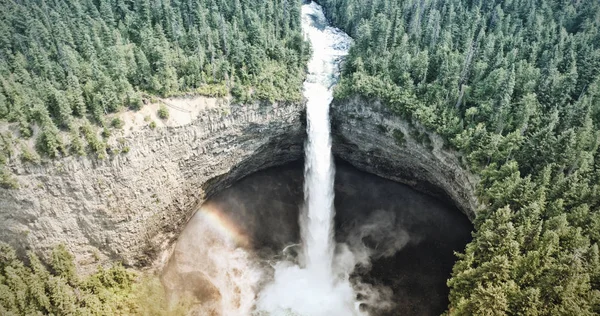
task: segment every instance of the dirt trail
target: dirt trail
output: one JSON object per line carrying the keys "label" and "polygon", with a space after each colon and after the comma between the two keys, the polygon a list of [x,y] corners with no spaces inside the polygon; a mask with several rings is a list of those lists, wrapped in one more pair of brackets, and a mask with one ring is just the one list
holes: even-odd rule
{"label": "dirt trail", "polygon": [[[125,122],[123,129],[125,136],[134,131],[140,130],[154,121],[157,127],[162,127],[167,126],[172,127],[185,125],[189,124],[197,118],[201,112],[210,109],[218,108],[227,105],[229,101],[226,99],[213,98],[201,96],[195,96],[191,97],[184,97],[157,99],[159,101],[145,105],[138,111],[128,111],[120,113],[119,118]],[[169,117],[166,121],[159,118],[157,112],[161,105],[166,106],[169,112]]]}

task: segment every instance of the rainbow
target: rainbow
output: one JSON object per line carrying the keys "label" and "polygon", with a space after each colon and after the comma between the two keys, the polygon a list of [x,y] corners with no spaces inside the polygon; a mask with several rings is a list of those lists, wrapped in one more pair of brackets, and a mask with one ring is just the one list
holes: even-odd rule
{"label": "rainbow", "polygon": [[237,246],[245,248],[251,246],[250,236],[241,228],[226,214],[217,206],[210,202],[206,202],[200,207],[195,216],[199,216],[207,222],[219,234],[235,244]]}

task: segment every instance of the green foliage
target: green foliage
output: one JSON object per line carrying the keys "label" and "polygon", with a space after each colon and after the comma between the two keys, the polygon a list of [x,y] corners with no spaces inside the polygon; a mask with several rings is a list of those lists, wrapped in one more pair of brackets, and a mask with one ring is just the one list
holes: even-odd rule
{"label": "green foliage", "polygon": [[73,257],[62,244],[54,248],[48,262],[43,262],[34,253],[28,253],[26,264],[18,258],[16,252],[6,244],[0,241],[0,314],[5,315],[159,315],[186,315],[189,309],[189,303],[184,299],[172,306],[167,301],[164,289],[157,277],[148,276],[138,279],[135,274],[118,264],[108,268],[99,267],[92,275],[81,277],[76,274]]}
{"label": "green foliage", "polygon": [[141,96],[140,97],[139,93],[130,93],[128,97],[128,105],[130,109],[136,111],[142,108],[143,104],[143,102]]}
{"label": "green foliage", "polygon": [[237,84],[235,84],[231,90],[231,93],[233,97],[241,103],[245,103],[251,100],[250,93],[244,86]]}
{"label": "green foliage", "polygon": [[[431,132],[435,132],[461,153],[465,165],[481,179],[477,193],[484,208],[478,212],[473,240],[459,257],[449,282],[450,298],[449,315],[592,315],[600,313],[600,280],[598,255],[600,206],[600,106],[600,4],[596,1],[425,1],[415,0],[399,1],[321,0],[328,18],[352,36],[355,41],[345,62],[341,80],[334,92],[337,99],[359,96],[383,101],[393,112],[409,121],[415,121]],[[419,130],[410,137],[430,147],[430,138]]]}
{"label": "green foliage", "polygon": [[10,134],[0,134],[0,187],[7,189],[17,189],[19,186],[18,182],[6,168],[5,166],[8,162],[10,158],[13,154],[13,149],[11,143],[11,139]]}
{"label": "green foliage", "polygon": [[125,123],[120,118],[116,117],[111,120],[110,126],[114,128],[121,129],[124,125]]}
{"label": "green foliage", "polygon": [[60,137],[58,129],[52,124],[48,124],[43,126],[39,135],[37,139],[36,146],[37,150],[41,153],[51,158],[59,157],[60,154],[64,152],[63,144]]}
{"label": "green foliage", "polygon": [[161,105],[159,108],[157,113],[159,118],[165,120],[169,118],[169,112],[165,105]]}
{"label": "green foliage", "polygon": [[21,147],[21,160],[25,162],[35,163],[39,163],[40,161],[40,157],[34,152],[30,151],[28,147],[24,145],[22,146]]}
{"label": "green foliage", "polygon": [[43,130],[38,137],[38,152],[44,156],[55,157],[65,154],[58,134],[59,130],[69,130],[81,117],[102,126],[106,116],[126,107],[136,111],[143,106],[142,95],[172,96],[190,94],[199,94],[214,97],[227,97],[234,86],[245,93],[235,93],[238,103],[258,100],[281,101],[300,100],[306,62],[310,56],[308,42],[304,41],[300,25],[300,2],[273,0],[222,2],[163,0],[151,3],[146,1],[58,1],[46,2],[26,1],[11,1],[4,3],[0,12],[0,41],[0,123],[11,122],[18,126],[18,134],[22,137],[31,137],[38,126]]}
{"label": "green foliage", "polygon": [[156,122],[152,121],[149,125],[150,129],[155,129],[157,126]]}
{"label": "green foliage", "polygon": [[102,130],[101,134],[104,139],[105,139],[109,138],[112,134],[110,130],[106,127],[105,126]]}
{"label": "green foliage", "polygon": [[198,94],[210,97],[222,97],[226,96],[228,92],[227,88],[225,84],[207,84],[199,87],[194,91]]}
{"label": "green foliage", "polygon": [[406,141],[404,134],[401,130],[397,129],[393,129],[392,136],[393,136],[395,141],[398,146],[404,146],[404,145]]}
{"label": "green foliage", "polygon": [[89,151],[96,154],[98,159],[106,159],[106,145],[103,141],[98,138],[96,133],[93,127],[88,124],[84,124],[86,125],[81,126],[80,131],[84,136],[88,144]]}
{"label": "green foliage", "polygon": [[64,246],[59,246],[53,250],[49,264],[50,269],[33,253],[28,254],[29,265],[26,265],[18,259],[14,250],[4,243],[0,243],[0,309],[3,315],[21,315],[42,314],[65,315],[119,315],[130,314],[131,306],[130,299],[134,277],[132,273],[117,265],[107,269],[100,268],[96,273],[84,279],[79,279],[75,272],[73,259]]}
{"label": "green foliage", "polygon": [[2,164],[0,164],[0,187],[7,189],[15,189],[19,188],[19,185],[17,181],[12,175],[11,173],[6,170]]}
{"label": "green foliage", "polygon": [[74,131],[72,131],[70,137],[70,142],[69,151],[74,155],[80,156],[84,156],[85,154],[84,146],[82,142],[78,133]]}
{"label": "green foliage", "polygon": [[14,153],[14,149],[12,145],[12,137],[10,134],[6,134],[2,133],[4,134],[0,134],[0,165],[3,165],[7,163],[9,159]]}
{"label": "green foliage", "polygon": [[52,252],[50,262],[50,266],[54,274],[66,280],[69,284],[73,285],[77,285],[76,269],[73,261],[73,257],[67,250],[64,244],[59,244]]}

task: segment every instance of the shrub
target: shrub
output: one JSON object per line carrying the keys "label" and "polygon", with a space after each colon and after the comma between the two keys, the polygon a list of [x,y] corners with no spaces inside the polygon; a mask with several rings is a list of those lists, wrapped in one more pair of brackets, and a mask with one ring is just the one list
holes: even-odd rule
{"label": "shrub", "polygon": [[98,158],[102,159],[106,158],[106,145],[103,141],[99,140],[96,133],[91,126],[88,124],[81,127],[81,130],[85,137],[91,152],[96,153]]}
{"label": "shrub", "polygon": [[40,159],[40,157],[34,152],[30,151],[25,145],[21,146],[21,160],[24,162],[39,163]]}
{"label": "shrub", "polygon": [[231,94],[236,101],[243,104],[243,103],[247,103],[251,100],[249,93],[245,87],[239,84],[235,84],[231,90]]}
{"label": "shrub", "polygon": [[155,122],[153,120],[149,125],[149,126],[151,129],[155,129],[157,126]]}
{"label": "shrub", "polygon": [[117,117],[115,118],[113,118],[110,124],[111,126],[111,127],[119,129],[123,127],[125,123],[124,122],[124,121]]}
{"label": "shrub", "polygon": [[72,285],[76,285],[78,282],[77,278],[75,265],[73,262],[74,257],[69,253],[64,244],[60,244],[52,250],[50,262],[50,266],[52,269],[54,274],[63,278],[67,281]]}
{"label": "shrub", "polygon": [[25,138],[29,138],[33,135],[33,131],[30,125],[25,119],[26,118],[21,118],[19,121],[19,132],[21,137]]}
{"label": "shrub", "polygon": [[402,131],[398,129],[394,129],[393,132],[393,136],[397,145],[399,146],[403,146],[405,143],[405,137]]}
{"label": "shrub", "polygon": [[104,127],[101,134],[103,138],[108,138],[110,137],[112,133],[105,127]]}
{"label": "shrub", "polygon": [[63,147],[62,141],[60,139],[57,128],[53,125],[47,125],[42,127],[42,131],[38,137],[36,145],[38,151],[46,155],[51,158],[57,157],[60,153],[64,152]]}
{"label": "shrub", "polygon": [[71,154],[79,156],[84,156],[85,154],[84,147],[82,142],[78,133],[72,131],[71,136],[71,141],[69,151],[70,149]]}
{"label": "shrub", "polygon": [[142,108],[143,104],[141,96],[137,93],[133,93],[129,95],[129,101],[128,99],[129,107],[130,109],[136,111],[140,110]]}
{"label": "shrub", "polygon": [[206,96],[211,97],[223,97],[227,95],[228,91],[228,90],[225,84],[208,84],[200,87],[196,89],[196,93]]}
{"label": "shrub", "polygon": [[158,111],[158,117],[161,119],[165,120],[169,118],[169,113],[167,108],[163,105],[161,105]]}
{"label": "shrub", "polygon": [[16,189],[20,186],[19,185],[16,179],[12,177],[12,176],[8,171],[4,170],[2,166],[0,166],[0,187],[7,189]]}

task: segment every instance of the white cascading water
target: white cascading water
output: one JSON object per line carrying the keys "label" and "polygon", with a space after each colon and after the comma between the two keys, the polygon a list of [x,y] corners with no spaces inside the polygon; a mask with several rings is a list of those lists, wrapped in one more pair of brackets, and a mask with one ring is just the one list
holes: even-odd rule
{"label": "white cascading water", "polygon": [[308,65],[308,76],[304,84],[304,94],[307,100],[307,129],[308,139],[305,146],[305,204],[300,217],[302,244],[303,248],[297,265],[287,261],[276,263],[273,283],[266,286],[260,294],[257,304],[257,310],[272,315],[304,315],[308,316],[331,315],[359,315],[354,292],[348,278],[350,271],[339,269],[340,265],[335,263],[334,252],[333,223],[335,212],[333,205],[334,194],[333,190],[335,167],[332,159],[329,114],[329,106],[332,100],[332,88],[339,76],[339,65],[341,58],[347,54],[351,40],[348,35],[337,29],[328,26],[326,19],[320,6],[313,2],[302,6],[302,26],[306,37],[310,40],[313,53]]}

